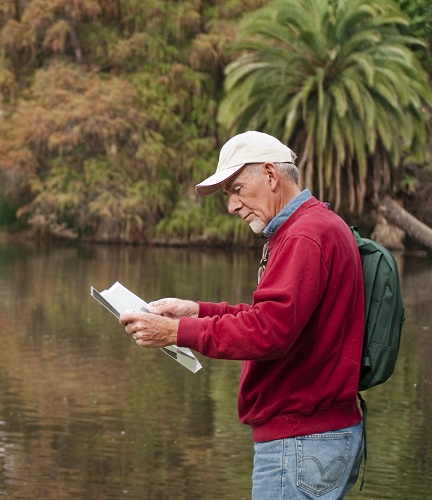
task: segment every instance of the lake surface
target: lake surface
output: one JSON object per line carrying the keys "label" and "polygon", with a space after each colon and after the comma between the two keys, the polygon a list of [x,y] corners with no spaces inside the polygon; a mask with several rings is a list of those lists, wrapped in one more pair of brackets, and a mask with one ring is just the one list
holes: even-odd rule
{"label": "lake surface", "polygon": [[[90,285],[102,290],[118,280],[147,301],[169,296],[236,303],[249,301],[255,286],[260,251],[195,250],[160,248],[72,245],[38,246],[30,242],[4,243],[0,244],[0,496],[16,499],[41,499],[238,500],[250,498],[250,479],[253,452],[249,429],[237,421],[236,395],[240,363],[212,360],[196,354],[204,368],[195,375],[158,350],[146,350],[137,346],[113,317],[89,295]],[[347,499],[432,499],[432,260],[422,256],[399,255],[407,318],[396,372],[388,382],[364,394],[369,407],[368,428],[368,457],[365,488],[360,494],[357,484]]]}

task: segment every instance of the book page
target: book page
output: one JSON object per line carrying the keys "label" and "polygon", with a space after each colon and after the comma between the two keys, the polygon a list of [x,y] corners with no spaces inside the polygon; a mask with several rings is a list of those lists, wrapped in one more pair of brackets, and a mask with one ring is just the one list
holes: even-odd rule
{"label": "book page", "polygon": [[[99,293],[92,285],[90,289],[90,295],[100,303],[115,316],[119,318],[122,313],[128,311],[139,311],[148,312],[148,303],[130,291],[120,283],[116,282],[109,288]],[[195,374],[199,370],[203,367],[196,358],[190,349],[172,345],[160,349],[166,354],[177,361]]]}
{"label": "book page", "polygon": [[143,300],[118,282],[116,282],[107,290],[100,292],[100,294],[106,301],[110,303],[112,307],[121,314],[122,313],[128,310],[134,311],[138,311],[142,310],[146,312],[148,311],[148,304]]}

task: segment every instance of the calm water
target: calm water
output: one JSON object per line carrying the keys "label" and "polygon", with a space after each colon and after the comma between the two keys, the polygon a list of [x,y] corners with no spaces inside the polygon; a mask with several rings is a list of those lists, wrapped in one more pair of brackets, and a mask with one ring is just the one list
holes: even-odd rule
{"label": "calm water", "polygon": [[[135,345],[112,316],[89,296],[90,284],[101,290],[118,280],[147,300],[168,296],[219,301],[248,302],[254,287],[259,251],[205,251],[177,249],[100,246],[73,246],[39,247],[29,243],[13,244],[0,243],[0,496],[16,499],[46,499],[239,500],[249,498],[252,449],[249,429],[237,422],[236,397],[239,363],[213,360],[197,355],[205,368],[194,375],[159,351],[144,350]],[[368,423],[368,459],[365,488],[361,494],[357,487],[347,496],[351,499],[432,499],[432,401],[432,261],[420,256],[400,256],[407,317],[398,368],[389,382],[365,394],[370,412]]]}

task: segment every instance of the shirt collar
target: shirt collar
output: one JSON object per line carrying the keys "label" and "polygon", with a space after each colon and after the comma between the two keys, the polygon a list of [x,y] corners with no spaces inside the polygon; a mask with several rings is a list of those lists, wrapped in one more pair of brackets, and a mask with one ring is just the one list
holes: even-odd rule
{"label": "shirt collar", "polygon": [[264,236],[268,238],[274,235],[277,230],[298,208],[305,202],[310,199],[312,195],[308,189],[305,189],[299,194],[285,205],[285,206],[266,226],[263,231]]}

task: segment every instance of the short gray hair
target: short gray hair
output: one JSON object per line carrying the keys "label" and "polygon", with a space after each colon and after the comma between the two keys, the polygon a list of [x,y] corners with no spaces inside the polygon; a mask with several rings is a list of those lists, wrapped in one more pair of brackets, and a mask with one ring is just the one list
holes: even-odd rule
{"label": "short gray hair", "polygon": [[[285,176],[296,184],[298,184],[299,175],[299,171],[297,167],[294,163],[282,162],[274,162],[274,164]],[[263,162],[259,163],[253,163],[247,164],[252,174],[253,175],[257,175],[261,172],[262,166],[265,163]],[[294,156],[294,161],[296,158]]]}

